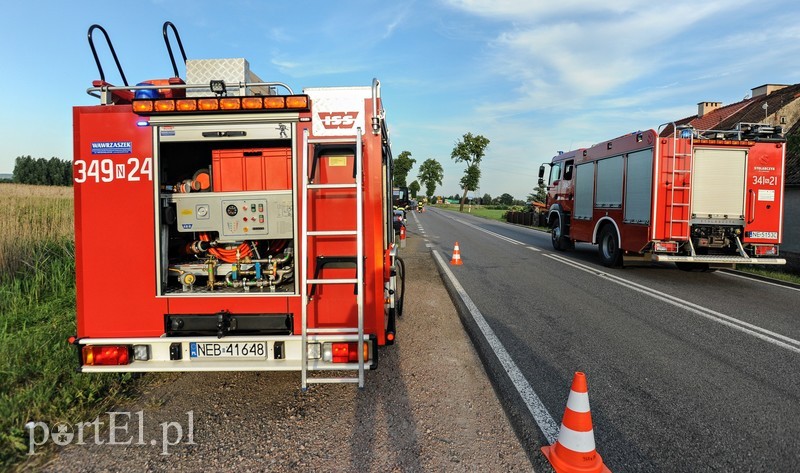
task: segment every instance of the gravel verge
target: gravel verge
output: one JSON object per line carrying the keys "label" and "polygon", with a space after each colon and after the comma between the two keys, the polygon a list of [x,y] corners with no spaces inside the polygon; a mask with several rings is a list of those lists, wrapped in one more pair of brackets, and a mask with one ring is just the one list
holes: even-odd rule
{"label": "gravel verge", "polygon": [[398,323],[398,342],[381,350],[378,370],[366,373],[366,386],[362,391],[351,385],[315,385],[302,394],[299,373],[197,373],[148,375],[141,381],[139,397],[114,409],[131,415],[116,415],[115,442],[131,441],[126,445],[110,445],[109,413],[98,417],[106,426],[97,437],[87,428],[84,444],[56,447],[52,457],[34,455],[23,468],[50,471],[285,471],[532,471],[532,466],[511,427],[479,359],[462,326],[423,240],[413,236],[401,253],[408,272],[405,313]]}

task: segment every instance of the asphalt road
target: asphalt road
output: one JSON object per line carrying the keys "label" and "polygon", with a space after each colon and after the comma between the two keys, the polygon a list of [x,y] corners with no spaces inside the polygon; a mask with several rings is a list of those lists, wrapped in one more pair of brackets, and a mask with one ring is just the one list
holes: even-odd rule
{"label": "asphalt road", "polygon": [[[423,213],[414,213],[409,222],[410,238],[425,238],[435,257],[444,262],[443,275],[488,371],[492,373],[498,393],[527,451],[536,451],[556,439],[574,372],[586,372],[597,449],[611,471],[798,471],[800,463],[800,290],[724,273],[687,273],[669,265],[633,264],[614,270],[600,266],[595,246],[579,244],[573,252],[554,252],[547,233],[443,210],[430,209]],[[455,242],[459,243],[463,266],[449,265]],[[480,316],[497,339],[488,342],[481,329]],[[544,466],[543,455],[533,455],[534,467]],[[470,311],[479,313],[477,322]]]}

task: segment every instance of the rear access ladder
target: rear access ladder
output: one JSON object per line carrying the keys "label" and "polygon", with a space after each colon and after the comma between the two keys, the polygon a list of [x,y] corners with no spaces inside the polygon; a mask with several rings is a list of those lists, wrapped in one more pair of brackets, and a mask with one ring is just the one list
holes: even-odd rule
{"label": "rear access ladder", "polygon": [[693,133],[686,139],[681,137],[681,133],[687,129],[678,130],[673,122],[672,148],[670,177],[670,187],[668,191],[667,212],[667,225],[670,239],[685,239],[689,237],[690,210],[692,189],[691,184],[692,179],[691,173],[693,142]]}
{"label": "rear access ladder", "polygon": [[[319,383],[357,383],[361,389],[364,385],[365,360],[364,355],[364,244],[363,237],[364,223],[363,219],[362,158],[362,131],[359,127],[355,137],[315,138],[311,140],[307,129],[303,136],[302,171],[302,199],[301,240],[303,259],[303,269],[301,273],[302,311],[302,361],[301,365],[302,389],[307,390],[308,384]],[[356,284],[357,327],[325,328],[308,328],[308,312],[314,286],[327,284]],[[310,340],[314,340],[316,335],[341,335],[341,340],[358,341],[358,350],[357,377],[309,377],[309,362],[308,349]],[[318,237],[352,237],[356,242],[355,264],[356,268],[356,279],[344,278],[336,279],[318,277],[322,273],[318,267],[314,278],[309,278],[311,261],[316,261],[308,255],[309,240]],[[316,192],[325,189],[352,189],[355,195],[356,209],[356,229],[329,230],[323,231],[309,228],[309,202]],[[326,144],[353,145],[355,149],[354,183],[313,183],[313,176],[309,174],[309,148],[310,144]]]}

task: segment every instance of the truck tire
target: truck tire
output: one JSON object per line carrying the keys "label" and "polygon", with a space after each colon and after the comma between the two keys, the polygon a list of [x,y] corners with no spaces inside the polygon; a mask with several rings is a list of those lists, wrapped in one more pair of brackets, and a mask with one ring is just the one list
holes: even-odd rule
{"label": "truck tire", "polygon": [[565,239],[562,235],[562,232],[560,222],[560,217],[556,217],[551,225],[551,240],[553,248],[558,251],[563,251],[568,247],[565,243]]}
{"label": "truck tire", "polygon": [[568,237],[564,236],[564,230],[561,224],[562,216],[559,214],[554,220],[551,226],[551,241],[554,249],[558,251],[562,251],[574,249],[574,242]]}
{"label": "truck tire", "polygon": [[619,241],[615,230],[612,225],[605,225],[600,232],[598,240],[598,248],[601,261],[604,266],[609,267],[622,267],[622,251],[619,245]]}

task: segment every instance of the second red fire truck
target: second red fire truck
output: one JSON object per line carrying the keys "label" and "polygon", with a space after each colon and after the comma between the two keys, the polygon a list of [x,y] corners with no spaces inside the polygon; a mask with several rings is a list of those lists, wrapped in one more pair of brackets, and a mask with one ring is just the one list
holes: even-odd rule
{"label": "second red fire truck", "polygon": [[[690,127],[664,126],[661,134],[653,130],[635,132],[590,147],[559,154],[552,159],[547,187],[547,214],[554,249],[559,250],[570,248],[575,242],[597,243],[602,264],[610,267],[623,265],[623,257],[672,262],[686,270],[705,270],[742,264],[784,264],[785,260],[778,257],[782,233],[784,164],[786,144],[779,126],[741,123],[733,130],[698,131]],[[544,185],[545,165],[539,171],[540,185]]]}

